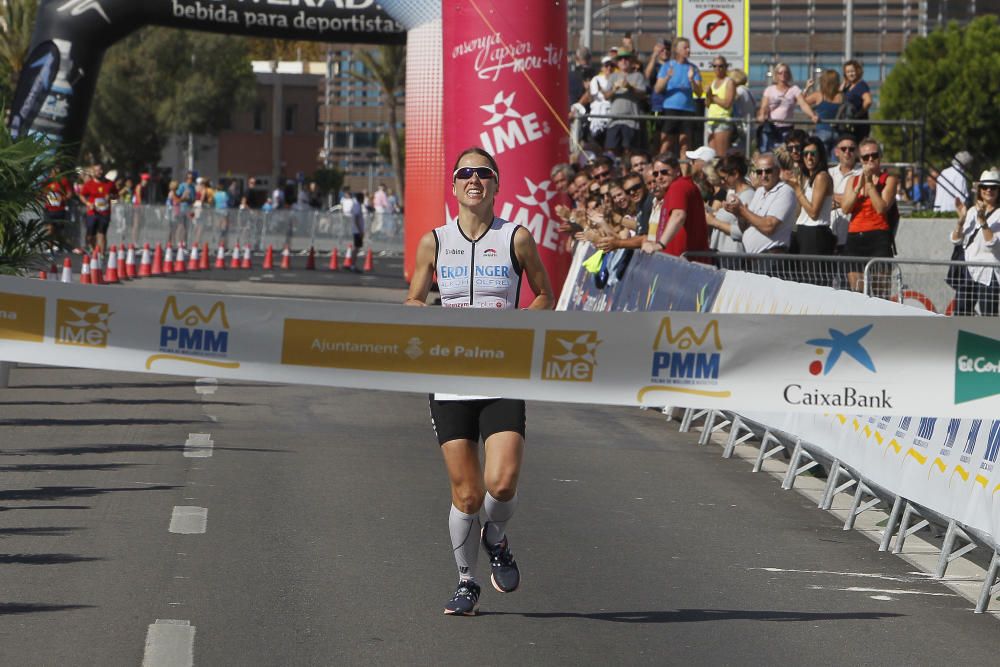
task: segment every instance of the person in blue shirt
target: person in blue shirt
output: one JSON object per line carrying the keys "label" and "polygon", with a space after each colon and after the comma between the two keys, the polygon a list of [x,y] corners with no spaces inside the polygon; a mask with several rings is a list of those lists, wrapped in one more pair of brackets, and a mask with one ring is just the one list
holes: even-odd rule
{"label": "person in blue shirt", "polygon": [[702,143],[698,135],[700,124],[695,120],[698,116],[695,97],[702,95],[702,81],[699,68],[688,60],[691,49],[689,39],[681,37],[674,42],[674,58],[661,65],[653,92],[663,94],[662,108],[664,115],[683,117],[679,120],[664,120],[661,130],[664,139],[659,152],[668,152],[679,155]]}

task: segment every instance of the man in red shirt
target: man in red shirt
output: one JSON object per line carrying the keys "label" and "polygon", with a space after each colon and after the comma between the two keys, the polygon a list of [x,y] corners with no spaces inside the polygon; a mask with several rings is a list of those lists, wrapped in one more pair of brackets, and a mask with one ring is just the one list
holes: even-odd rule
{"label": "man in red shirt", "polygon": [[117,198],[117,190],[114,183],[104,178],[103,168],[101,164],[94,164],[90,170],[90,179],[85,182],[80,191],[80,198],[87,207],[86,224],[86,234],[88,246],[92,249],[96,246],[105,249],[107,245],[106,236],[111,216],[111,201]]}
{"label": "man in red shirt", "polygon": [[658,160],[668,172],[667,177],[669,181],[660,212],[660,219],[655,239],[649,239],[643,245],[643,251],[649,253],[659,250],[667,254],[679,257],[686,252],[708,251],[708,234],[704,204],[699,190],[690,177],[681,175],[680,165],[674,157]]}
{"label": "man in red shirt", "polygon": [[44,218],[47,227],[51,250],[54,251],[63,239],[61,237],[67,232],[63,228],[68,218],[67,203],[73,195],[72,186],[67,178],[59,174],[58,168],[52,168],[49,178],[44,187]]}

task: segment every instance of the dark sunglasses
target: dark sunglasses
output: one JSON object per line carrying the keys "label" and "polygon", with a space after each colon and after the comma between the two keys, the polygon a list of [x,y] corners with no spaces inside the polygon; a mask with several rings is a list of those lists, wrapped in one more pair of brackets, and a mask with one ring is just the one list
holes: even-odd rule
{"label": "dark sunglasses", "polygon": [[[640,191],[644,189],[644,185],[640,183],[633,186],[624,189],[625,193],[630,195]],[[982,187],[988,187],[987,185]]]}
{"label": "dark sunglasses", "polygon": [[770,174],[774,172],[775,168],[771,167],[773,168],[761,169],[760,168],[751,170],[753,174],[760,176]]}
{"label": "dark sunglasses", "polygon": [[802,149],[800,145],[796,144],[789,144],[788,143],[787,148],[789,152],[801,152]]}
{"label": "dark sunglasses", "polygon": [[803,151],[802,155],[805,157],[808,156],[814,157],[818,157],[819,153],[817,151],[813,150],[806,150],[808,151]]}
{"label": "dark sunglasses", "polygon": [[668,170],[660,170],[658,171],[654,170],[650,172],[654,178],[662,175],[663,176],[670,176],[672,171]]}
{"label": "dark sunglasses", "polygon": [[479,167],[463,167],[456,169],[453,173],[453,179],[457,179],[466,180],[471,179],[474,174],[483,180],[493,179],[497,179],[497,173],[490,167],[483,166]]}
{"label": "dark sunglasses", "polygon": [[1000,190],[1000,185],[996,184],[981,184],[979,187],[980,190],[989,190],[991,191]]}
{"label": "dark sunglasses", "polygon": [[842,152],[853,152],[856,150],[856,146],[839,146],[838,149]]}
{"label": "dark sunglasses", "polygon": [[728,66],[725,64],[713,64],[712,67],[715,68],[725,68]]}
{"label": "dark sunglasses", "polygon": [[610,170],[605,170],[607,171],[599,172],[593,172],[592,175],[593,178],[600,179],[605,178],[610,176]]}
{"label": "dark sunglasses", "polygon": [[866,162],[879,159],[880,157],[880,153],[874,152],[875,153],[863,154],[859,156],[862,161]]}

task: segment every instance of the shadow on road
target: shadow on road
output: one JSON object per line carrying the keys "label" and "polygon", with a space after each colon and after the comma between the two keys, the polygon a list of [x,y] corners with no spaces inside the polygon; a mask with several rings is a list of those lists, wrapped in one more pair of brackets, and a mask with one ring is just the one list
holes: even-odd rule
{"label": "shadow on road", "polygon": [[145,419],[141,418],[125,419],[105,419],[20,419],[0,420],[0,426],[69,426],[76,427],[99,426],[123,426],[174,425],[200,423],[205,420]]}
{"label": "shadow on road", "polygon": [[619,612],[595,612],[589,613],[567,612],[479,612],[483,616],[494,615],[498,616],[509,615],[530,618],[577,618],[622,623],[634,623],[647,624],[742,620],[788,622],[803,622],[849,620],[874,620],[904,616],[903,614],[874,612],[855,612],[833,613],[760,610],[687,609],[675,610]]}
{"label": "shadow on road", "polygon": [[93,608],[95,605],[63,604],[27,603],[0,603],[0,615],[8,615],[30,613],[49,612]]}
{"label": "shadow on road", "polygon": [[23,473],[38,472],[61,471],[112,471],[130,467],[145,466],[149,464],[135,463],[104,463],[100,464],[22,464],[4,465],[0,466],[0,472],[19,472]]}
{"label": "shadow on road", "polygon": [[79,527],[71,527],[53,526],[51,527],[33,527],[11,528],[0,528],[0,538],[9,537],[26,536],[30,537],[53,536],[64,536],[75,531],[83,529]]}
{"label": "shadow on road", "polygon": [[[118,445],[113,444],[109,445],[78,445],[74,446],[11,450],[2,454],[4,456],[28,456],[106,454],[145,452],[162,452],[183,451],[185,448],[183,444],[163,444],[159,445],[137,444],[124,444]],[[268,452],[273,453],[291,453],[286,450],[267,448],[226,447],[215,446],[214,451]]]}
{"label": "shadow on road", "polygon": [[66,498],[85,497],[92,497],[114,492],[123,492],[169,490],[180,488],[176,485],[153,485],[146,486],[111,488],[64,486],[39,487],[32,489],[6,490],[0,491],[0,501],[12,501],[27,500],[34,501],[57,500]]}
{"label": "shadow on road", "polygon": [[0,564],[18,564],[39,565],[62,564],[103,560],[103,558],[97,557],[82,556],[71,554],[62,554],[55,553],[51,554],[0,554]]}
{"label": "shadow on road", "polygon": [[18,401],[0,402],[0,406],[46,406],[93,405],[97,404],[104,405],[197,405],[234,406],[239,407],[257,405],[247,403],[220,401],[212,401],[196,399],[109,399],[97,399],[86,401]]}

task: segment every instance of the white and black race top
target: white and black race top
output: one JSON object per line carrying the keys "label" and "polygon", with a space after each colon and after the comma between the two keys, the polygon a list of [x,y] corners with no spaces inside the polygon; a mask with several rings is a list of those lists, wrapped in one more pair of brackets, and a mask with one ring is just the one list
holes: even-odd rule
{"label": "white and black race top", "polygon": [[442,306],[502,309],[517,308],[522,276],[522,269],[517,260],[513,247],[514,235],[520,225],[495,217],[489,228],[477,239],[468,238],[456,222],[448,223],[433,230],[437,247],[435,265]]}
{"label": "white and black race top", "polygon": [[[506,309],[517,309],[523,269],[517,260],[513,245],[515,232],[521,226],[494,216],[492,224],[478,239],[467,237],[457,222],[450,222],[433,230],[437,248],[435,264],[442,307]],[[481,400],[493,397],[435,393],[434,398],[439,401],[458,400]]]}

